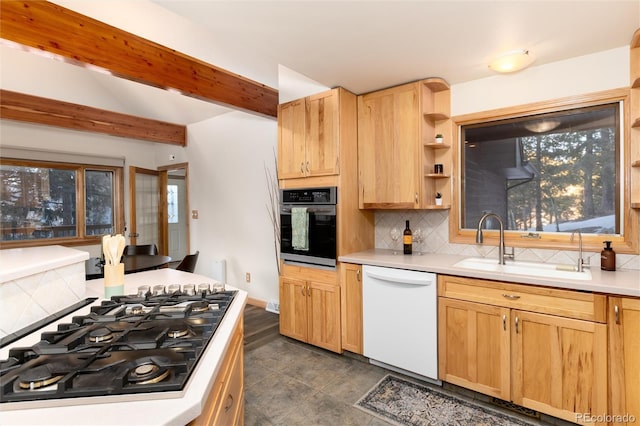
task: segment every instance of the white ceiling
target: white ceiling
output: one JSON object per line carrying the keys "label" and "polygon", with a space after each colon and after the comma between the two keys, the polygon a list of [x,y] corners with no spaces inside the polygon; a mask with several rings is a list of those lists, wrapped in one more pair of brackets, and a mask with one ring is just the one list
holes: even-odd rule
{"label": "white ceiling", "polygon": [[[422,78],[439,76],[454,84],[492,76],[487,64],[490,59],[506,51],[522,48],[527,49],[535,56],[535,66],[628,45],[634,32],[640,25],[640,0],[570,1],[531,0],[527,1],[403,1],[317,1],[161,0],[150,1],[130,0],[53,0],[62,5],[280,90],[285,97],[295,89],[295,71],[326,87],[341,86],[358,94]],[[161,91],[157,96],[170,95],[164,102],[148,91],[140,95],[136,83],[117,81],[113,76],[96,77],[103,93],[112,93],[121,105],[120,111],[172,122],[187,124],[229,111],[210,104],[196,107],[190,98],[183,107],[180,96]],[[2,88],[14,90],[12,80],[4,78],[8,67],[13,75],[21,75],[20,66],[3,52]],[[41,73],[48,65],[43,63],[37,66]],[[78,90],[71,85],[66,91]],[[197,112],[185,115],[185,110]]]}

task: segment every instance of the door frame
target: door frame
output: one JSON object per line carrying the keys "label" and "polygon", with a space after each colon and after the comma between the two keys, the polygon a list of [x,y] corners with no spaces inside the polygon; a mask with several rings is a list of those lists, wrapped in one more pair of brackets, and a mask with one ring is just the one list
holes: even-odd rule
{"label": "door frame", "polygon": [[[166,247],[162,242],[167,238],[163,236],[162,218],[164,213],[163,205],[166,206],[166,180],[164,191],[162,189],[162,177],[160,171],[134,166],[129,166],[129,184],[130,206],[130,213],[129,236],[131,245],[136,245],[138,236],[137,232],[136,217],[136,174],[143,174],[156,176],[158,183],[158,216],[157,220],[158,226],[158,249],[159,253],[164,255]],[[164,204],[163,201],[163,191],[164,193]]]}
{"label": "door frame", "polygon": [[[186,207],[185,209],[187,213],[185,217],[186,237],[186,254],[191,253],[190,248],[190,218],[189,183],[188,162],[184,162],[157,167],[160,174],[160,195],[161,207],[159,210],[159,220],[160,228],[159,235],[162,237],[160,243],[163,247],[165,256],[169,251],[169,243],[168,238],[169,234],[168,225],[168,208],[167,189],[169,170],[184,170],[184,176],[186,193],[185,196]],[[177,261],[179,259],[172,259]]]}

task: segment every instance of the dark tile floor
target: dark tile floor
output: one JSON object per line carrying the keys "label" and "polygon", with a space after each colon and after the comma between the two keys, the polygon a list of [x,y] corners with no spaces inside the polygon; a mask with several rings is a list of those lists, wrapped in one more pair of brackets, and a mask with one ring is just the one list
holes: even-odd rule
{"label": "dark tile floor", "polygon": [[[250,426],[286,425],[291,426],[329,425],[333,426],[348,425],[386,425],[390,424],[353,407],[357,401],[390,371],[368,363],[364,357],[350,354],[340,355],[276,334],[256,345],[245,345],[244,365],[245,371],[245,425]],[[488,397],[461,389],[461,397],[484,404]],[[560,420],[543,416],[543,421],[536,422],[543,426],[569,424]],[[254,326],[247,322],[246,332],[252,335]]]}

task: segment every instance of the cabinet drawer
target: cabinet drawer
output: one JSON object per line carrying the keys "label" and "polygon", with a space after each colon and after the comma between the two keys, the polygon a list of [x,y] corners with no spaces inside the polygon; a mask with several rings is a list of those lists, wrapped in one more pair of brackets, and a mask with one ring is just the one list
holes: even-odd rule
{"label": "cabinet drawer", "polygon": [[602,322],[606,322],[606,296],[591,293],[527,285],[452,276],[440,275],[438,279],[438,296],[511,308],[528,311],[556,315],[571,318]]}

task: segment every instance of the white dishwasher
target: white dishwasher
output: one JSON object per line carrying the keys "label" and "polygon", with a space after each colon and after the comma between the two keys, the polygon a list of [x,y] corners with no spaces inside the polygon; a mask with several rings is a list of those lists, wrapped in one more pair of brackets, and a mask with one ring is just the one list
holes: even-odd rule
{"label": "white dishwasher", "polygon": [[363,265],[363,333],[364,355],[369,358],[371,363],[378,364],[391,369],[399,369],[438,381],[437,321],[437,283],[436,274],[432,273]]}

